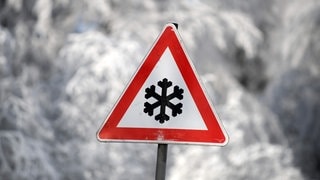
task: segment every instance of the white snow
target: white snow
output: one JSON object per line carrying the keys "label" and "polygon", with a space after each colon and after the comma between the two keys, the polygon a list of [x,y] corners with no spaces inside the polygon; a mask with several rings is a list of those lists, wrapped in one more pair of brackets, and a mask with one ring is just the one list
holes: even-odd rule
{"label": "white snow", "polygon": [[27,1],[12,0],[0,2],[0,179],[153,179],[155,171],[156,144],[101,143],[96,140],[96,133],[165,24],[169,22],[177,22],[179,33],[224,126],[231,140],[225,147],[169,145],[167,172],[167,179],[257,179],[261,180],[278,179],[319,179],[320,149],[319,135],[320,89],[320,33],[319,29],[320,4],[317,0],[269,1],[258,0],[242,1],[204,1],[196,0],[174,1],[104,1],[100,0],[75,2],[59,0],[49,1],[43,0]]}

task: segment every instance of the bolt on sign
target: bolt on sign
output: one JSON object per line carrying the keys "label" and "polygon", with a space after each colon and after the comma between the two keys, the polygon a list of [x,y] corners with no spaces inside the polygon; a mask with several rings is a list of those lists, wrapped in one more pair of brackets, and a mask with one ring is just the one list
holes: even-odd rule
{"label": "bolt on sign", "polygon": [[225,145],[228,141],[227,135],[217,115],[206,94],[205,90],[201,84],[196,71],[182,43],[181,38],[174,24],[167,24],[134,75],[101,127],[97,133],[97,137],[100,141],[123,142],[142,142],[164,144],[170,143],[179,144]]}

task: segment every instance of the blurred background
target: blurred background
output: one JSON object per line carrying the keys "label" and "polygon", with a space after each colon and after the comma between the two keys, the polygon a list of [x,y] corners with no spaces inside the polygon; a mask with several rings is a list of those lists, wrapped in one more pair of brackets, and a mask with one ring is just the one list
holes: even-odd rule
{"label": "blurred background", "polygon": [[184,179],[297,180],[320,180],[320,0],[247,0],[243,1],[229,0],[140,1],[136,0],[87,0],[0,0],[0,179],[7,180],[62,180],[116,179],[154,179],[157,144],[101,143],[96,140],[96,133],[124,88],[166,23],[177,22],[184,44],[190,56],[230,138],[229,143],[226,147],[169,145],[167,172],[167,179],[172,180]]}

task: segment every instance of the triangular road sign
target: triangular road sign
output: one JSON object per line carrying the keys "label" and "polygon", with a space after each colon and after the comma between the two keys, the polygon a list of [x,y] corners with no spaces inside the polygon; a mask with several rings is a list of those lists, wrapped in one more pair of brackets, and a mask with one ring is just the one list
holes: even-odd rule
{"label": "triangular road sign", "polygon": [[176,28],[173,24],[169,24],[164,27],[162,32],[140,66],[100,129],[97,134],[98,140],[103,141],[128,142],[170,143],[194,144],[215,145],[225,145],[228,141],[228,137],[219,120],[202,87],[194,67],[185,50]]}

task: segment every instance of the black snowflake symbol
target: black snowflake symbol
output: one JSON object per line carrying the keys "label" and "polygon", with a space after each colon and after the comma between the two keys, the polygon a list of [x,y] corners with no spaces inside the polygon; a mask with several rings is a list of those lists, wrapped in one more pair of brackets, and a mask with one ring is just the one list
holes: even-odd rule
{"label": "black snowflake symbol", "polygon": [[151,97],[155,98],[156,100],[157,101],[152,104],[148,103],[150,102],[145,102],[144,105],[144,112],[151,116],[153,115],[155,109],[159,107],[160,107],[160,113],[155,116],[155,120],[159,121],[162,125],[166,120],[167,122],[170,118],[166,113],[166,107],[169,107],[172,111],[172,116],[176,118],[177,114],[181,114],[182,112],[182,108],[183,104],[181,103],[176,104],[176,105],[169,101],[175,98],[182,100],[183,98],[183,94],[184,90],[180,88],[178,87],[180,86],[174,86],[173,92],[167,96],[167,92],[168,88],[172,86],[172,82],[165,78],[161,81],[158,81],[158,86],[162,88],[161,95],[159,95],[155,90],[155,85],[151,85],[150,87],[145,89],[146,95],[145,93],[145,98],[148,99]]}

